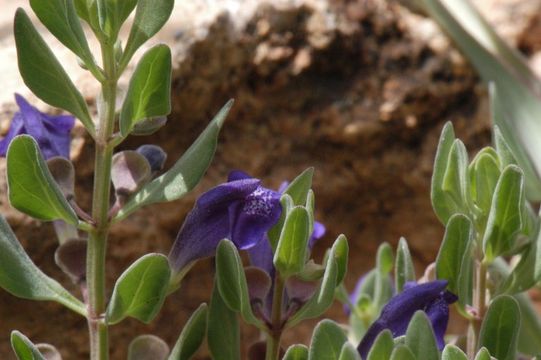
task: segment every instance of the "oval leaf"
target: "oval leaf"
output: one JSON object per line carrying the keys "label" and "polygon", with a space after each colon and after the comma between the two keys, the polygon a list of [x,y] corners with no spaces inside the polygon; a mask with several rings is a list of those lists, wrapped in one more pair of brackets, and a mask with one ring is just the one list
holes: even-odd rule
{"label": "oval leaf", "polygon": [[335,258],[337,266],[337,274],[336,283],[339,284],[342,282],[345,277],[347,271],[348,263],[349,247],[346,236],[342,234],[340,234],[333,244],[331,251]]}
{"label": "oval leaf", "polygon": [[158,313],[166,297],[170,278],[170,269],[167,258],[161,254],[147,254],[137,260],[120,276],[115,285],[111,299],[107,309],[107,323],[114,324],[119,322],[126,317],[130,316],[146,323],[150,322]]}
{"label": "oval leaf", "polygon": [[165,45],[157,45],[147,51],[140,60],[131,78],[125,99],[120,114],[120,133],[125,136],[128,135],[136,123],[147,118],[169,115],[171,108],[170,100],[171,94],[171,53],[169,47]]}
{"label": "oval leaf", "polygon": [[94,62],[83,30],[72,1],[58,0],[50,0],[46,1],[38,0],[30,0],[30,4],[32,9],[39,19],[52,34],[63,44],[87,64]]}
{"label": "oval leaf", "polygon": [[385,330],[379,333],[368,353],[367,360],[389,360],[392,354],[394,346],[394,340],[391,332],[387,328]]}
{"label": "oval leaf", "polygon": [[166,22],[170,16],[174,5],[174,0],[138,0],[135,17],[120,64],[120,69],[124,69],[135,52],[139,47],[158,32]]}
{"label": "oval leaf", "polygon": [[515,359],[521,319],[519,307],[515,299],[506,295],[502,295],[495,298],[491,303],[483,321],[479,337],[479,342],[480,346],[486,347],[490,354],[499,360],[511,360]]}
{"label": "oval leaf", "polygon": [[77,216],[66,200],[62,192],[58,187],[49,170],[42,156],[37,143],[30,135],[19,135],[13,139],[9,146],[7,154],[7,171],[8,195],[11,205],[22,212],[40,220],[49,221],[61,219],[73,225],[79,224]]}
{"label": "oval leaf", "polygon": [[207,330],[207,305],[203,302],[192,315],[184,327],[171,353],[168,358],[168,360],[189,360],[197,351],[201,345],[205,337]]}
{"label": "oval leaf", "polygon": [[436,260],[436,273],[438,279],[444,279],[448,281],[448,290],[459,296],[459,301],[461,305],[471,304],[472,293],[473,269],[473,256],[474,246],[473,227],[469,218],[461,214],[455,214],[449,220],[446,227],[445,235]]}
{"label": "oval leaf", "polygon": [[118,32],[122,25],[134,9],[137,4],[137,0],[104,0],[104,13],[105,11],[104,23],[102,27],[104,32],[112,38],[116,38]]}
{"label": "oval leaf", "polygon": [[19,69],[25,83],[38,97],[50,105],[64,109],[70,112],[80,120],[92,135],[94,131],[94,125],[92,121],[85,101],[53,53],[34,27],[26,13],[20,8],[16,12],[15,19],[14,32],[17,50]]}
{"label": "oval leaf", "polygon": [[483,249],[488,260],[492,260],[496,257],[505,253],[513,248],[515,238],[522,228],[522,212],[524,205],[524,191],[522,170],[514,165],[508,165],[503,171],[499,179],[494,193],[483,241]]}
{"label": "oval leaf", "polygon": [[308,249],[309,229],[309,214],[305,207],[301,206],[295,206],[287,215],[273,260],[275,267],[283,278],[286,278],[300,272],[304,266]]}
{"label": "oval leaf", "polygon": [[296,344],[291,346],[287,349],[287,350],[284,356],[283,360],[308,360],[308,356],[309,352],[308,348],[304,345],[300,344]]}
{"label": "oval leaf", "polygon": [[34,344],[24,335],[18,331],[13,331],[11,334],[11,345],[18,359],[19,360],[47,360],[40,352]]}
{"label": "oval leaf", "polygon": [[402,292],[405,283],[411,281],[415,281],[416,277],[413,262],[406,239],[402,237],[398,242],[397,253],[395,261],[395,287],[398,293]]}
{"label": "oval leaf", "polygon": [[393,351],[391,356],[391,360],[417,360],[417,359],[410,349],[405,345],[398,345]]}
{"label": "oval leaf", "polygon": [[151,182],[145,185],[119,212],[113,221],[116,222],[123,219],[137,209],[145,205],[156,203],[176,200],[184,195],[194,187],[198,183],[208,167],[214,155],[217,143],[217,138],[220,130],[233,103],[231,99],[220,111],[214,118],[210,124],[171,169]]}
{"label": "oval leaf", "polygon": [[348,342],[345,342],[343,346],[340,355],[339,360],[361,360],[361,358],[358,352],[352,344]]}
{"label": "oval leaf", "polygon": [[331,320],[325,319],[318,323],[314,331],[311,341],[308,360],[334,360],[339,359],[342,348],[347,341],[347,337],[341,327]]}
{"label": "oval leaf", "polygon": [[254,316],[251,306],[246,278],[242,264],[242,261],[235,246],[231,241],[224,239],[219,243],[216,253],[216,276],[218,288],[225,303],[233,310],[241,313],[244,320],[248,323],[256,326],[262,328],[263,326],[262,322]]}
{"label": "oval leaf", "polygon": [[418,359],[431,360],[439,360],[439,352],[434,334],[431,323],[426,314],[422,311],[417,311],[412,318],[406,331],[405,344]]}
{"label": "oval leaf", "polygon": [[432,205],[437,216],[442,223],[446,224],[449,217],[457,211],[457,205],[449,195],[443,189],[443,184],[445,172],[447,168],[448,161],[451,148],[455,139],[455,136],[452,124],[453,123],[447,122],[442,130],[439,141],[436,154],[431,185],[431,199]]}
{"label": "oval leaf", "polygon": [[2,216],[0,216],[0,286],[13,295],[21,298],[33,300],[49,300],[58,302],[80,314],[86,317],[86,310],[84,305],[57,282],[46,275],[33,263],[19,243],[8,224]]}
{"label": "oval leaf", "polygon": [[442,360],[468,360],[467,356],[466,355],[462,350],[454,345],[450,344],[449,344],[445,346],[445,347],[442,354]]}

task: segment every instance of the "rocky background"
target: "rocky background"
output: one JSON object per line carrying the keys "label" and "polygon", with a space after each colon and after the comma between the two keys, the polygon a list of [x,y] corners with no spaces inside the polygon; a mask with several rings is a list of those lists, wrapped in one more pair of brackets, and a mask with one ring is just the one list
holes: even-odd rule
{"label": "rocky background", "polygon": [[[490,141],[486,92],[473,70],[452,47],[433,22],[392,1],[374,0],[178,0],[174,14],[158,40],[169,43],[174,53],[173,111],[165,128],[151,137],[131,137],[121,148],[132,149],[143,143],[159,143],[169,154],[168,167],[180,156],[215,113],[230,98],[237,100],[221,135],[215,160],[202,182],[191,195],[173,203],[152,206],[137,213],[112,229],[108,261],[108,286],[133,261],[148,251],[168,252],[184,216],[198,194],[225,180],[230,169],[241,169],[264,180],[266,186],[276,188],[283,180],[290,180],[307,167],[314,166],[317,218],[327,226],[327,235],[315,248],[316,260],[340,233],[346,233],[350,242],[350,263],[347,284],[351,289],[357,277],[374,265],[374,251],[383,240],[394,245],[402,235],[408,239],[420,273],[434,258],[444,231],[430,208],[429,185],[436,144],[443,123],[450,120],[472,154]],[[17,299],[0,290],[0,359],[10,359],[9,334],[12,328],[20,330],[36,342],[48,342],[57,346],[67,359],[88,359],[86,321],[52,303],[37,303]],[[111,328],[112,359],[125,359],[128,341],[138,334],[153,333],[173,344],[187,318],[201,302],[208,301],[213,271],[213,260],[201,261],[187,276],[180,290],[168,298],[160,316],[148,326],[131,319]],[[509,42],[518,47],[540,69],[541,32],[540,1],[484,0],[475,3]],[[7,217],[31,258],[43,269],[69,287],[69,280],[55,266],[53,256],[56,246],[52,226],[34,221],[9,208],[4,177],[0,177],[0,212]],[[16,59],[11,29],[12,14],[17,6],[29,7],[24,0],[0,0],[4,10],[0,17],[0,71],[3,85],[0,91],[0,127],[4,133],[15,110],[12,92],[30,95],[17,74]],[[72,154],[78,172],[78,200],[88,209],[92,182],[93,148],[79,127],[76,131]],[[92,105],[97,91],[96,85],[76,64],[72,56],[49,36],[45,35]],[[286,333],[286,343],[306,342],[316,321]],[[330,317],[343,319],[340,305],[329,310]],[[249,328],[242,339],[248,344],[258,339]],[[1,159],[0,172],[4,173],[5,163]]]}

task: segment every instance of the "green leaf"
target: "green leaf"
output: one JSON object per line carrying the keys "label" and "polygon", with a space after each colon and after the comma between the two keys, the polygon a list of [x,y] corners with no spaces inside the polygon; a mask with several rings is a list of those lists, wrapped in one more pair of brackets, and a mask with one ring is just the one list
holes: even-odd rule
{"label": "green leaf", "polygon": [[4,217],[0,216],[0,286],[13,295],[22,298],[32,300],[49,300],[58,302],[70,309],[86,317],[86,310],[85,305],[72,295],[57,282],[43,273],[31,260],[19,243]]}
{"label": "green leaf", "polygon": [[176,163],[167,172],[146,185],[124,205],[115,218],[114,222],[120,221],[139,208],[154,203],[172,201],[180,198],[183,196],[197,185],[211,162],[215,152],[219,132],[234,101],[230,100],[220,111],[204,131],[200,135],[197,139]]}
{"label": "green leaf", "polygon": [[443,190],[443,185],[445,173],[448,165],[449,154],[455,140],[455,136],[452,124],[453,123],[447,122],[442,130],[439,141],[435,159],[432,179],[431,184],[431,200],[435,213],[441,222],[445,225],[450,216],[459,211],[459,209],[457,205],[448,193]]}
{"label": "green leaf", "polygon": [[73,0],[76,11],[78,16],[89,24],[89,25],[95,33],[101,33],[101,30],[99,24],[97,4],[97,0]]}
{"label": "green leaf", "polygon": [[394,342],[392,334],[389,329],[386,329],[378,334],[367,356],[367,360],[389,360],[391,356],[394,346]]}
{"label": "green leaf", "polygon": [[291,346],[287,349],[287,350],[282,360],[308,360],[309,352],[308,348],[304,345],[300,344],[296,344]]}
{"label": "green leaf", "polygon": [[78,217],[68,203],[52,176],[35,140],[30,135],[19,135],[14,138],[9,146],[7,154],[7,171],[8,195],[11,205],[22,212],[40,220],[49,221],[61,219],[73,225],[78,225]]}
{"label": "green leaf", "polygon": [[517,51],[509,47],[495,32],[488,23],[468,1],[458,1],[422,0],[425,9],[452,38],[479,72],[484,81],[488,83],[494,80],[495,96],[493,103],[493,113],[494,121],[499,127],[517,160],[526,175],[526,191],[530,200],[539,201],[541,197],[541,163],[538,155],[541,151],[541,143],[538,138],[541,130],[538,119],[541,113],[541,83],[529,68],[526,62]]}
{"label": "green leaf", "polygon": [[325,319],[318,323],[315,328],[311,341],[308,360],[334,360],[339,359],[343,344],[347,341],[347,337],[341,327],[331,320]]}
{"label": "green leaf", "polygon": [[475,203],[482,212],[485,220],[488,215],[491,207],[493,195],[500,175],[500,167],[497,158],[485,152],[486,153],[481,153],[473,160],[472,165],[473,165],[471,178],[472,182],[471,187],[474,192],[473,197]]}
{"label": "green leaf", "polygon": [[523,223],[522,218],[522,212],[524,205],[524,191],[522,170],[514,165],[508,165],[503,171],[498,182],[494,193],[491,207],[483,240],[483,249],[488,260],[492,260],[496,257],[505,253],[513,248],[515,237],[520,231]]}
{"label": "green leaf", "polygon": [[262,321],[255,317],[252,311],[250,301],[245,273],[243,268],[242,261],[235,246],[231,241],[224,239],[219,244],[216,251],[216,273],[217,285],[223,300],[232,310],[240,312],[244,320],[248,323],[258,327],[263,327]]}
{"label": "green leaf", "polygon": [[147,334],[145,335],[141,335],[132,340],[129,346],[127,360],[165,360],[169,352],[169,348],[167,344],[160,338],[153,335]]}
{"label": "green leaf", "polygon": [[119,67],[120,69],[124,69],[135,52],[139,47],[158,32],[168,20],[174,7],[174,0],[138,0],[135,17]]}
{"label": "green leaf", "polygon": [[450,344],[449,344],[445,346],[445,347],[442,354],[442,360],[468,360],[467,356],[464,353],[461,349],[454,345]]}
{"label": "green leaf", "polygon": [[294,206],[293,200],[289,194],[283,194],[280,199],[282,210],[280,217],[278,221],[268,232],[269,241],[274,252],[275,252],[285,221],[287,215],[291,210]]}
{"label": "green leaf", "polygon": [[439,360],[439,352],[436,341],[430,321],[427,316],[423,311],[420,310],[415,313],[410,322],[406,331],[405,344],[418,359],[431,360]]}
{"label": "green leaf", "polygon": [[461,140],[456,139],[451,147],[448,160],[443,179],[442,189],[454,202],[457,208],[462,212],[467,212],[470,200],[469,192],[470,188],[468,174],[468,155],[465,147]]}
{"label": "green leaf", "polygon": [[[498,157],[501,163],[500,165],[502,169],[511,164],[517,165],[517,162],[514,156],[512,151],[503,136],[498,126],[494,124],[493,131],[493,142],[495,146]],[[490,90],[490,98],[492,107],[495,106],[493,96],[494,98],[493,90],[494,92],[494,88],[492,85],[489,90]],[[492,113],[496,111],[493,107]]]}
{"label": "green leaf", "polygon": [[541,319],[532,300],[527,293],[514,294],[514,298],[517,302],[520,310],[521,319],[520,324],[520,329],[518,339],[518,352],[532,356],[537,354],[541,354]]}
{"label": "green leaf", "polygon": [[236,360],[241,359],[240,350],[240,333],[239,322],[236,313],[229,308],[221,297],[216,281],[215,282],[210,302],[208,325],[208,346],[213,359],[218,360]]}
{"label": "green leaf", "polygon": [[294,205],[298,205],[305,206],[308,193],[311,188],[314,170],[313,166],[305,170],[290,183],[284,191],[284,194],[287,194],[291,196]]}
{"label": "green leaf", "polygon": [[295,206],[287,215],[273,260],[274,264],[276,268],[284,279],[299,272],[303,269],[308,249],[309,229],[309,214],[305,207],[301,206]]}
{"label": "green leaf", "polygon": [[94,131],[94,126],[85,101],[51,50],[32,24],[28,16],[20,7],[16,12],[14,30],[15,39],[17,50],[19,69],[25,83],[38,97],[50,105],[64,109],[70,112],[80,120],[92,135]]}
{"label": "green leaf", "polygon": [[37,0],[30,0],[30,4],[32,9],[39,19],[54,36],[63,44],[86,63],[93,63],[94,61],[83,30],[76,12],[74,5],[72,1],[58,0],[51,0],[47,1]]}
{"label": "green leaf", "polygon": [[152,253],[145,255],[137,260],[127,269],[123,273],[116,282],[111,299],[107,309],[106,319],[109,324],[116,324],[128,316],[133,317],[143,322],[148,323],[156,316],[162,306],[167,294],[171,272],[167,258],[163,254]]}
{"label": "green leaf", "polygon": [[520,310],[516,300],[504,294],[493,299],[484,318],[479,336],[479,345],[485,347],[489,350],[490,354],[499,360],[514,360],[516,356],[516,351],[521,319]]}
{"label": "green leaf", "polygon": [[103,31],[107,34],[112,38],[116,38],[119,30],[132,11],[134,10],[138,0],[104,0],[105,10],[105,15],[103,27]]}
{"label": "green leaf", "polygon": [[436,273],[438,279],[444,279],[448,281],[448,290],[459,296],[459,302],[463,307],[468,304],[471,304],[472,294],[474,246],[475,248],[473,227],[471,221],[467,216],[460,214],[455,214],[449,220],[446,227],[445,235],[436,260]]}
{"label": "green leaf", "polygon": [[376,267],[381,273],[385,274],[389,274],[393,267],[393,252],[391,246],[386,242],[382,242],[378,248],[376,258]]}
{"label": "green leaf", "polygon": [[347,342],[345,342],[342,347],[340,355],[338,360],[361,360],[361,358],[357,350],[351,343]]}
{"label": "green leaf", "polygon": [[291,327],[305,319],[314,318],[319,316],[325,312],[329,308],[332,303],[334,298],[335,288],[339,285],[337,282],[338,266],[332,249],[326,261],[325,271],[322,279],[317,291],[308,302],[301,307],[298,312],[289,319],[285,327]]}
{"label": "green leaf", "polygon": [[345,277],[347,271],[348,263],[349,248],[346,236],[344,234],[340,234],[333,244],[331,251],[335,258],[337,266],[337,274],[336,283],[338,284],[342,283],[342,282]]}
{"label": "green leaf", "polygon": [[497,294],[513,294],[525,291],[531,288],[539,279],[539,270],[541,270],[538,263],[536,267],[536,258],[538,258],[539,247],[541,244],[541,234],[539,234],[537,238],[529,244],[525,248],[520,255],[520,260],[501,284],[497,290]]}
{"label": "green leaf", "polygon": [[[393,351],[390,360],[416,360],[418,359],[406,345],[398,345]],[[422,359],[426,359],[423,357],[419,358]]]}
{"label": "green leaf", "polygon": [[171,53],[168,46],[163,44],[155,46],[147,51],[140,60],[131,78],[123,105],[120,114],[120,131],[123,136],[128,135],[133,128],[135,124],[147,118],[169,115],[171,108],[170,100],[171,94]]}
{"label": "green leaf", "polygon": [[492,360],[492,356],[491,358],[490,353],[485,347],[482,347],[478,352],[475,357],[475,360]]}
{"label": "green leaf", "polygon": [[204,340],[207,330],[207,305],[203,302],[192,315],[184,327],[171,353],[168,358],[168,360],[189,360],[198,350]]}
{"label": "green leaf", "polygon": [[416,277],[413,262],[406,239],[401,237],[398,243],[397,252],[395,262],[395,287],[398,293],[402,292],[405,283],[411,281],[415,281]]}
{"label": "green leaf", "polygon": [[16,355],[19,360],[47,360],[40,352],[34,344],[24,335],[20,332],[15,330],[11,334],[11,344],[12,348]]}

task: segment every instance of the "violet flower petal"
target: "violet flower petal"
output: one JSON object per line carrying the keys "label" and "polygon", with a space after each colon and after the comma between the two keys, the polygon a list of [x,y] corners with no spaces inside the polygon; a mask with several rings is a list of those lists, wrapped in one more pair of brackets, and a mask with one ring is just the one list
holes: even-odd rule
{"label": "violet flower petal", "polygon": [[436,320],[437,334],[443,336],[447,324],[448,314],[448,305],[450,300],[457,300],[447,296],[445,290],[448,281],[442,280],[434,281],[407,288],[401,293],[393,297],[383,308],[379,317],[370,327],[358,346],[358,350],[362,358],[366,357],[370,349],[378,334],[384,329],[389,329],[392,333],[394,338],[405,334],[410,321],[415,312],[419,310],[430,311],[429,318]]}
{"label": "violet flower petal", "polygon": [[27,134],[33,137],[39,146],[46,160],[58,155],[69,159],[70,141],[71,143],[70,132],[74,125],[75,121],[74,117],[65,115],[55,116],[51,116],[43,113],[31,105],[19,94],[15,94],[16,103],[18,104],[20,111],[15,114],[8,133],[4,139],[0,142],[0,156],[5,156],[10,142],[16,135]]}
{"label": "violet flower petal", "polygon": [[[281,211],[280,194],[274,191],[259,186],[256,190],[245,198],[243,202],[239,202],[229,207],[231,223],[231,239],[239,249],[244,250],[254,246],[262,240],[273,225],[277,223],[280,217]],[[236,180],[239,181],[247,181],[245,180]]]}
{"label": "violet flower petal", "polygon": [[174,271],[178,272],[185,266],[191,262],[200,258],[211,256],[214,252],[218,244],[222,239],[230,237],[230,232],[229,207],[233,204],[241,201],[258,187],[260,182],[256,179],[247,179],[221,184],[205,193],[197,200],[195,206],[187,216],[179,232],[169,255],[170,264]]}

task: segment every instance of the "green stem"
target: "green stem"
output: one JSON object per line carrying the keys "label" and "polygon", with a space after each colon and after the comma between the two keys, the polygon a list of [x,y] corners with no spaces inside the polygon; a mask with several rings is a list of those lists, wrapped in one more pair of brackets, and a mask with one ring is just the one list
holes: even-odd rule
{"label": "green stem", "polygon": [[92,217],[96,223],[94,231],[90,231],[87,249],[87,263],[88,321],[90,340],[90,351],[92,360],[108,360],[108,328],[104,315],[106,309],[105,280],[105,265],[107,242],[110,224],[108,217],[110,202],[111,167],[113,150],[108,141],[112,134],[114,128],[117,85],[117,77],[113,41],[107,42],[103,41],[102,46],[102,53],[105,79],[102,83],[102,92],[104,104],[104,108],[100,115],[97,132],[95,150],[95,167],[92,212]]}
{"label": "green stem", "polygon": [[280,342],[283,329],[282,318],[282,309],[284,289],[284,281],[279,274],[276,274],[274,288],[272,309],[271,318],[272,328],[267,337],[266,354],[266,360],[275,360],[279,359],[280,346]]}
{"label": "green stem", "polygon": [[479,337],[481,326],[487,310],[486,306],[487,274],[487,270],[488,264],[484,259],[478,263],[476,267],[475,278],[475,287],[473,303],[477,313],[475,318],[470,319],[469,323],[467,347],[468,357],[473,359],[479,347]]}

